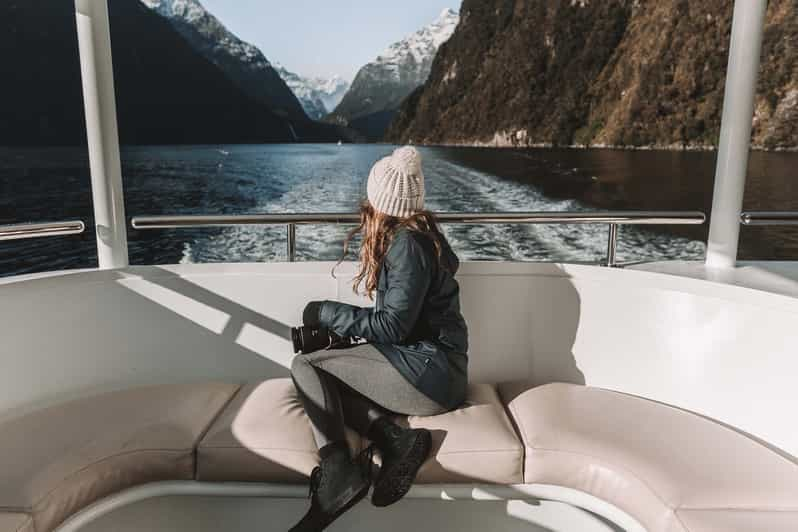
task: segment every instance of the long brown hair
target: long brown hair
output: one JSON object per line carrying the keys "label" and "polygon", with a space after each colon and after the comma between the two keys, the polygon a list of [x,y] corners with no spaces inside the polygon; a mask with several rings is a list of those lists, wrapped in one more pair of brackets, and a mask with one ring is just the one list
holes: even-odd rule
{"label": "long brown hair", "polygon": [[366,199],[360,206],[360,224],[348,233],[345,239],[343,253],[336,266],[343,262],[348,252],[351,240],[358,235],[362,235],[362,240],[359,255],[359,270],[353,281],[353,290],[357,294],[362,284],[367,296],[372,299],[377,286],[380,270],[391,243],[398,230],[403,228],[420,233],[432,241],[439,263],[443,248],[444,236],[440,231],[434,214],[428,211],[419,211],[408,217],[402,218],[391,216],[375,210]]}

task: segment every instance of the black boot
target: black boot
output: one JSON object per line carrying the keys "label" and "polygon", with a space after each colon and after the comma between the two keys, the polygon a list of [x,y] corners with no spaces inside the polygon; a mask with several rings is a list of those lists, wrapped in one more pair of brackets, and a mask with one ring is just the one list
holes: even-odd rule
{"label": "black boot", "polygon": [[374,422],[369,431],[369,438],[374,442],[382,457],[382,465],[374,485],[374,490],[372,496],[372,503],[376,506],[384,507],[396,502],[407,494],[421,466],[430,454],[432,443],[431,433],[425,429],[405,429],[393,423],[387,418],[383,417]]}
{"label": "black boot", "polygon": [[322,456],[321,465],[314,468],[310,480],[310,489],[311,507],[305,516],[288,532],[318,532],[323,530],[337,518],[366,496],[370,487],[371,449],[367,449],[354,461],[350,458],[349,449],[345,442],[328,444],[319,452]]}

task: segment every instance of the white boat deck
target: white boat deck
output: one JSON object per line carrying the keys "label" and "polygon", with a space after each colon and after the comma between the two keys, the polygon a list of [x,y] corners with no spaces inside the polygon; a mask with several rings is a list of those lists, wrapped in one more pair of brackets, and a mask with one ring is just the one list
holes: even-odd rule
{"label": "white boat deck", "polygon": [[704,262],[684,261],[668,261],[638,264],[628,268],[632,269],[679,276],[717,283],[742,287],[790,297],[798,298],[798,261],[740,261],[735,268],[725,269],[708,267]]}

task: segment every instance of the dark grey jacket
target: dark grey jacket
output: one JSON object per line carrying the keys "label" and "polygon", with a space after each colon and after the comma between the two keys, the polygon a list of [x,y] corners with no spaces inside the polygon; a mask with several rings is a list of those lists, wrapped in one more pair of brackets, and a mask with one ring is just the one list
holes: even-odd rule
{"label": "dark grey jacket", "polygon": [[439,263],[431,238],[421,233],[402,228],[395,236],[388,250],[379,274],[375,306],[364,308],[333,301],[324,301],[320,313],[320,323],[341,336],[358,336],[374,344],[399,371],[420,391],[446,408],[454,409],[465,400],[467,381],[467,364],[468,336],[466,324],[460,312],[459,286],[454,276],[459,266],[457,257],[445,241]]}

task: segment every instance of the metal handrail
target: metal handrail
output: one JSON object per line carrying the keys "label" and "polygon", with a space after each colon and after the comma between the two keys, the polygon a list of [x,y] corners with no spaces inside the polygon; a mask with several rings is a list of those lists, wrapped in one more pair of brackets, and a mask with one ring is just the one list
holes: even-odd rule
{"label": "metal handrail", "polygon": [[43,237],[69,235],[79,234],[85,232],[85,223],[79,220],[74,221],[5,225],[0,225],[0,241],[11,240],[39,238]]}
{"label": "metal handrail", "polygon": [[742,225],[751,226],[755,226],[798,225],[798,212],[792,211],[749,211],[743,212],[740,216],[740,221]]}
{"label": "metal handrail", "polygon": [[[705,223],[706,215],[699,211],[672,211],[660,212],[638,211],[618,212],[613,210],[603,212],[535,212],[513,213],[439,213],[435,215],[441,223],[472,224],[607,224],[609,228],[608,249],[605,264],[610,267],[616,266],[617,233],[619,225],[699,225]],[[272,225],[285,224],[287,231],[287,253],[289,262],[295,260],[297,225],[331,224],[350,225],[359,223],[359,215],[354,213],[338,213],[304,214],[280,213],[276,214],[222,215],[137,216],[132,219],[132,227],[139,230],[237,226],[244,225]]]}

